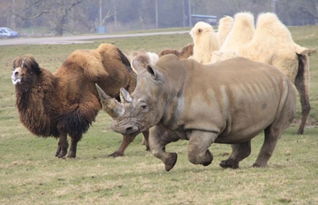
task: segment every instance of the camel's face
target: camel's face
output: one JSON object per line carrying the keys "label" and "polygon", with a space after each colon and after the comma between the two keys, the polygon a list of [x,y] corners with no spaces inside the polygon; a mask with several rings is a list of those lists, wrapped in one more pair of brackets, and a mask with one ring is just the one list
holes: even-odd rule
{"label": "camel's face", "polygon": [[33,82],[37,75],[41,74],[39,73],[41,72],[37,62],[35,61],[33,57],[28,56],[25,56],[21,57],[17,57],[13,62],[13,71],[11,77],[12,83],[15,85],[23,84],[26,82]]}
{"label": "camel's face", "polygon": [[16,67],[18,68],[12,68],[14,69],[11,76],[12,83],[15,85],[21,83],[22,76],[26,75],[24,74],[22,74],[22,68],[20,67]]}
{"label": "camel's face", "polygon": [[199,22],[195,24],[195,26],[191,29],[190,34],[192,38],[194,43],[197,44],[208,44],[206,43],[210,41],[206,39],[210,39],[211,37],[214,33],[213,27],[209,24],[204,22]]}

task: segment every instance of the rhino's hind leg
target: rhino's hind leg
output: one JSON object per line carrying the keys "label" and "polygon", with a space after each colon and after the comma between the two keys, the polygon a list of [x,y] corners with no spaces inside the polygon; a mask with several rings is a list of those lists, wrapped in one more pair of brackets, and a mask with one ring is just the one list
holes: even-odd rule
{"label": "rhino's hind leg", "polygon": [[266,129],[265,130],[265,137],[263,145],[262,144],[261,150],[258,156],[256,161],[253,165],[253,167],[266,167],[268,161],[272,155],[274,149],[277,143],[277,141],[281,133],[276,131],[270,127]]}
{"label": "rhino's hind leg", "polygon": [[[267,163],[270,158],[271,157],[278,140],[284,130],[289,126],[292,121],[294,117],[296,107],[295,105],[295,101],[296,97],[294,92],[288,92],[288,93],[285,100],[281,101],[281,103],[282,107],[278,113],[278,115],[272,124],[264,130],[264,142],[261,148],[261,150],[258,156],[256,161],[253,165],[253,167],[263,167],[267,166]],[[293,88],[291,84],[289,84],[289,90],[292,90]]]}
{"label": "rhino's hind leg", "polygon": [[208,149],[212,143],[213,143],[217,136],[217,134],[213,132],[209,132],[196,130],[193,130],[190,135],[189,139],[188,152],[188,158],[191,163],[196,164],[201,164],[205,166],[207,166],[212,162],[213,158],[212,154],[211,153]]}
{"label": "rhino's hind leg", "polygon": [[232,168],[234,169],[239,168],[239,162],[249,156],[251,152],[251,145],[250,141],[239,144],[233,144],[232,147],[232,153],[228,159],[226,160],[221,161],[220,166],[224,168]]}

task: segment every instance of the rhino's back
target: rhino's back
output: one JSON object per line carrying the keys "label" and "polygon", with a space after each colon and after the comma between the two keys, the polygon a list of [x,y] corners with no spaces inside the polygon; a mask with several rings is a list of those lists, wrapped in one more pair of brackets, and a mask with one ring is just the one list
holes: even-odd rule
{"label": "rhino's back", "polygon": [[275,68],[264,64],[258,63],[242,58],[233,59],[207,66],[202,66],[195,63],[189,70],[189,74],[186,83],[184,95],[185,105],[184,119],[186,123],[185,127],[191,129],[191,128],[218,131],[222,133],[218,139],[219,142],[230,143],[244,141],[253,137],[272,123],[277,115],[278,109],[283,95],[288,87],[285,82],[290,83],[286,77]]}
{"label": "rhino's back", "polygon": [[[208,65],[203,65],[193,62],[193,64],[189,70],[190,74],[193,78],[191,80],[199,79],[200,82],[205,83],[205,81],[202,81],[203,79],[212,83],[217,84],[223,83],[230,84],[240,83],[243,81],[247,81],[251,82],[258,81],[262,81],[264,75],[269,75],[274,79],[281,80],[282,78],[286,78],[278,69],[270,65],[252,61],[245,58],[238,57],[234,58],[220,62]],[[214,80],[211,82],[211,77]]]}

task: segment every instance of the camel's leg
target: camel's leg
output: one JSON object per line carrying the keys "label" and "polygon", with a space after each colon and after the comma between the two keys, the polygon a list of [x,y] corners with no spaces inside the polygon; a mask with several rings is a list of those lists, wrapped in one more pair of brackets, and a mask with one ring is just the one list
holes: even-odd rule
{"label": "camel's leg", "polygon": [[309,100],[309,96],[307,92],[306,91],[307,89],[305,84],[304,81],[300,81],[296,80],[295,83],[295,85],[299,93],[300,100],[302,112],[300,113],[302,114],[301,121],[299,128],[297,133],[299,134],[303,134],[307,119],[309,115],[311,108]]}
{"label": "camel's leg", "polygon": [[67,136],[66,134],[62,134],[59,136],[58,149],[57,147],[56,157],[61,158],[62,158],[67,154],[67,150],[69,145],[68,146]]}
{"label": "camel's leg", "polygon": [[59,153],[61,152],[61,148],[59,144],[58,142],[58,144],[55,156],[58,157]]}
{"label": "camel's leg", "polygon": [[111,154],[107,156],[112,157],[116,157],[123,156],[124,154],[125,149],[126,149],[131,142],[135,139],[136,135],[132,136],[127,136],[123,135],[123,139],[121,144],[117,151],[116,151]]}
{"label": "camel's leg", "polygon": [[146,151],[149,151],[150,150],[149,145],[149,130],[148,130],[144,132],[143,133],[143,137],[142,144],[146,146]]}
{"label": "camel's leg", "polygon": [[308,78],[306,82],[306,75],[308,75],[309,74],[305,72],[309,72],[307,67],[306,62],[302,62],[305,61],[301,59],[301,56],[299,56],[299,61],[300,61],[297,75],[295,81],[295,85],[297,89],[299,94],[302,112],[301,122],[297,133],[299,134],[303,134],[307,119],[309,115],[311,108],[309,100],[309,93],[308,88],[309,90],[308,80]]}
{"label": "camel's leg", "polygon": [[71,144],[68,155],[67,157],[70,158],[75,158],[76,156],[77,148],[77,144],[80,139],[81,139],[81,135],[80,137],[71,137]]}

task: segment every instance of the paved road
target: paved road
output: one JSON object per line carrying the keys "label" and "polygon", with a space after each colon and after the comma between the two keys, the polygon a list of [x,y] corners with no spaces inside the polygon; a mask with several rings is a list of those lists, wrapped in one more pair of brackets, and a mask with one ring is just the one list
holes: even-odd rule
{"label": "paved road", "polygon": [[0,42],[0,46],[9,45],[15,45],[46,44],[69,44],[88,43],[93,42],[93,40],[101,39],[120,38],[138,37],[147,36],[163,35],[180,34],[184,34],[188,32],[189,31],[170,31],[168,32],[163,32],[141,33],[127,34],[105,35],[95,35],[77,36],[55,37],[51,37],[31,38],[27,38],[5,39],[1,39]]}

